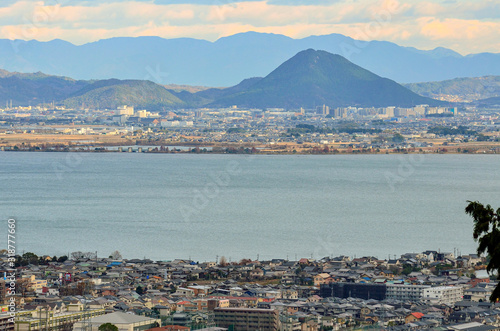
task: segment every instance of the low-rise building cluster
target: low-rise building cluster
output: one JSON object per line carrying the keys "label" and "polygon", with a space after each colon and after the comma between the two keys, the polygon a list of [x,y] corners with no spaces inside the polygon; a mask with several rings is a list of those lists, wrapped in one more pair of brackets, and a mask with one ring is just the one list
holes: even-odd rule
{"label": "low-rise building cluster", "polygon": [[[247,259],[231,263],[225,260],[201,263],[190,260],[154,261],[146,259],[123,259],[117,254],[109,258],[99,258],[86,253],[72,254],[72,259],[36,255],[29,253],[17,257],[15,295],[5,289],[12,289],[5,277],[0,298],[3,304],[0,325],[6,330],[26,331],[59,330],[98,330],[101,325],[109,322],[122,330],[136,331],[149,330],[302,330],[378,329],[393,330],[500,330],[500,305],[490,302],[489,298],[496,285],[485,272],[484,259],[475,255],[463,255],[456,257],[451,253],[426,251],[418,254],[410,253],[394,259],[383,260],[372,257],[352,258],[344,256],[316,259],[254,261]],[[9,306],[12,296],[15,300],[15,322],[9,321]],[[7,273],[12,268],[4,254],[2,268]]]}

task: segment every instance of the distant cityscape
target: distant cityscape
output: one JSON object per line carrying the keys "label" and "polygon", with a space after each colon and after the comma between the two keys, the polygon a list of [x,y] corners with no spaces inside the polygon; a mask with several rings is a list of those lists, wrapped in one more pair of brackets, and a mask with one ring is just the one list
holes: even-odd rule
{"label": "distant cityscape", "polygon": [[0,110],[0,145],[3,150],[129,151],[129,146],[136,146],[130,151],[162,151],[179,152],[238,152],[251,150],[264,153],[365,153],[410,152],[499,153],[500,125],[499,109],[468,107],[433,107],[422,105],[408,108],[394,107],[363,108],[351,107],[331,108],[325,105],[310,109],[299,108],[293,111],[275,108],[253,109],[233,107],[212,109],[204,108],[153,112],[125,105],[112,109],[70,109],[45,105],[33,107],[7,107]]}

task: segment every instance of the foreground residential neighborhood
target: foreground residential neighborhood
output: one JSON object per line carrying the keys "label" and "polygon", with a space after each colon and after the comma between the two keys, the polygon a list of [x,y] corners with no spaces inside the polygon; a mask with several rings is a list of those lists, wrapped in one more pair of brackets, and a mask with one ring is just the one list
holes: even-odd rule
{"label": "foreground residential neighborhood", "polygon": [[[409,253],[390,260],[380,260],[374,257],[351,258],[344,256],[319,259],[254,261],[247,259],[230,263],[223,256],[218,261],[202,263],[190,260],[156,261],[145,259],[122,259],[118,251],[107,258],[99,258],[93,253],[74,252],[68,257],[37,256],[28,252],[16,258],[15,269],[9,265],[8,255],[2,255],[4,276],[1,298],[3,304],[0,325],[3,330],[29,331],[42,330],[98,330],[101,325],[109,322],[122,330],[136,331],[141,330],[325,330],[358,329],[415,330],[423,329],[444,330],[500,330],[500,305],[489,302],[489,297],[496,285],[485,272],[485,259],[477,256],[428,251],[420,253]],[[11,274],[15,274],[15,282],[12,286]]]}

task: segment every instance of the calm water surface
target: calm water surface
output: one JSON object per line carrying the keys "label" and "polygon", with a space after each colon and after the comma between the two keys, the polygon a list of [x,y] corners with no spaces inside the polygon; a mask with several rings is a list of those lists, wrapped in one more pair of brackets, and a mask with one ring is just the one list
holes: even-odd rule
{"label": "calm water surface", "polygon": [[6,247],[7,219],[13,216],[17,222],[17,252],[30,251],[40,254],[61,255],[76,251],[97,251],[100,256],[106,256],[118,249],[125,258],[147,257],[153,259],[191,258],[198,261],[215,260],[216,256],[225,256],[233,260],[244,258],[291,258],[347,255],[354,256],[373,255],[380,258],[431,249],[453,252],[474,253],[476,245],[472,239],[472,219],[463,213],[468,200],[477,200],[500,207],[500,159],[494,155],[367,155],[345,156],[273,156],[85,153],[42,153],[4,152],[0,155],[1,203],[0,212],[5,233],[0,242]]}

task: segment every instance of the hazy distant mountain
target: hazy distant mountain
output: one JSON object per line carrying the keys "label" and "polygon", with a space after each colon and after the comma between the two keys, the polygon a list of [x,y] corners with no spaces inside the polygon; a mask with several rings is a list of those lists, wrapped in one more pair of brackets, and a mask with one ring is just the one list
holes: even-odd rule
{"label": "hazy distant mountain", "polygon": [[65,77],[52,76],[41,73],[13,73],[0,69],[0,107],[11,101],[13,106],[20,106],[37,105],[45,102],[49,103],[53,101],[59,104],[63,104],[69,107],[78,107],[84,105],[88,107],[96,107],[112,109],[122,105],[132,105],[138,108],[146,108],[150,110],[158,110],[164,107],[172,107],[184,105],[183,101],[173,95],[165,88],[149,81],[127,80],[122,81],[116,79],[96,81],[78,81]]}
{"label": "hazy distant mountain", "polygon": [[202,86],[182,85],[176,84],[168,84],[166,85],[162,85],[168,90],[170,90],[178,92],[183,91],[187,91],[191,93],[194,93],[210,89],[213,87]]}
{"label": "hazy distant mountain", "polygon": [[186,38],[172,39],[163,39],[158,37],[114,38],[78,46],[59,40],[49,42],[0,40],[0,67],[12,71],[28,72],[41,71],[49,74],[69,76],[78,79],[140,79],[150,80],[158,84],[182,84],[212,86],[231,86],[248,77],[264,76],[299,51],[310,48],[322,50],[341,55],[358,65],[379,75],[402,83],[432,81],[437,81],[459,77],[475,77],[489,75],[500,75],[500,54],[486,53],[464,56],[446,48],[439,48],[429,51],[424,51],[409,47],[402,47],[393,43],[381,41],[361,42],[339,34],[309,37],[302,39],[294,39],[281,35],[250,32],[222,38],[214,42]]}
{"label": "hazy distant mountain", "polygon": [[227,88],[222,89],[218,88],[214,88],[198,92],[197,95],[207,99],[211,99],[213,100],[221,98],[225,96],[244,91],[245,90],[251,87],[261,80],[262,80],[262,77],[254,77],[245,79],[238,84],[234,86]]}
{"label": "hazy distant mountain", "polygon": [[35,105],[46,102],[59,101],[74,93],[89,84],[89,82],[83,81],[78,81],[65,77],[51,76],[39,72],[26,74],[22,73],[12,73],[4,70],[0,70],[0,107],[11,101],[14,106],[23,105],[21,106]]}
{"label": "hazy distant mountain", "polygon": [[213,106],[228,106],[237,105],[243,107],[254,107],[258,108],[275,107],[293,108],[306,107],[310,108],[324,104],[331,107],[346,106],[406,106],[410,107],[419,104],[440,104],[438,101],[420,96],[391,80],[374,74],[356,65],[339,55],[335,55],[324,51],[317,51],[310,49],[301,52],[285,62],[267,76],[253,83],[247,89],[224,96],[212,103]]}
{"label": "hazy distant mountain", "polygon": [[493,97],[476,101],[475,103],[480,106],[485,107],[496,106],[496,107],[500,106],[500,96],[498,97]]}
{"label": "hazy distant mountain", "polygon": [[414,83],[403,85],[418,94],[432,98],[441,95],[449,95],[458,96],[470,100],[484,99],[493,97],[500,96],[500,76],[486,76],[482,77],[460,78],[436,82]]}
{"label": "hazy distant mountain", "polygon": [[172,94],[176,96],[187,104],[191,107],[199,107],[204,106],[211,103],[216,100],[228,95],[245,90],[263,78],[257,77],[246,79],[234,86],[227,88],[212,88],[201,91],[194,93],[190,93],[188,90],[178,91],[169,90]]}
{"label": "hazy distant mountain", "polygon": [[0,78],[4,78],[10,76],[11,74],[11,73],[5,70],[1,69],[0,70]]}
{"label": "hazy distant mountain", "polygon": [[84,105],[93,108],[101,108],[114,109],[122,105],[132,105],[138,108],[145,108],[149,110],[160,110],[165,107],[169,107],[178,106],[184,104],[182,100],[175,96],[162,86],[149,81],[131,80],[122,80],[113,79],[109,80],[101,80],[89,85],[78,91],[65,100],[64,104],[69,107],[76,107]]}

